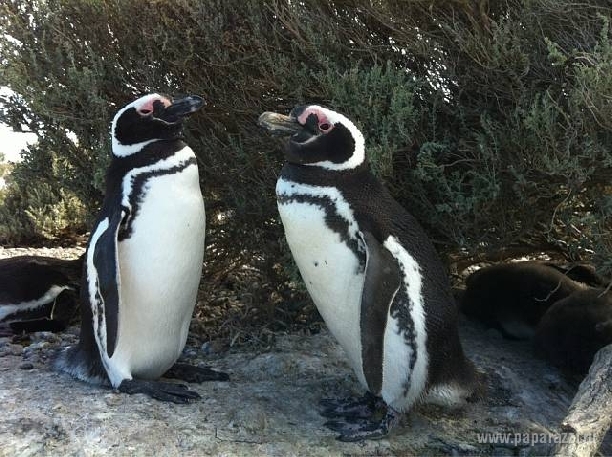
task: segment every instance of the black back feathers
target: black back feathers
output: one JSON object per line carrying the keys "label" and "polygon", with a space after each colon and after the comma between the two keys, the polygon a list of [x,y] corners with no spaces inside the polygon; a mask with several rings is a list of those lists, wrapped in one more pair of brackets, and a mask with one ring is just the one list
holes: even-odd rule
{"label": "black back feathers", "polygon": [[68,260],[39,256],[19,256],[0,260],[0,323],[8,323],[13,332],[54,331],[60,331],[77,318],[78,314],[78,293],[82,271],[83,256],[75,260]]}
{"label": "black back feathers", "polygon": [[603,289],[588,289],[575,292],[551,306],[538,325],[534,341],[536,351],[555,365],[569,372],[583,374],[587,373],[596,352],[603,347],[612,344],[612,293],[607,292]]}

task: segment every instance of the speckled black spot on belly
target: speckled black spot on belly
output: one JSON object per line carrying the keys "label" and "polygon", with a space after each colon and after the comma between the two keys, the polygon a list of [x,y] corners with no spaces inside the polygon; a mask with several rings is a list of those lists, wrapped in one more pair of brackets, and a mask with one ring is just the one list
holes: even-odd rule
{"label": "speckled black spot on belly", "polygon": [[149,172],[138,174],[132,179],[132,184],[131,193],[129,196],[131,211],[123,222],[118,234],[119,242],[131,237],[133,222],[139,213],[142,202],[146,196],[147,192],[147,182],[154,177],[179,173],[183,171],[190,166],[197,166],[197,162],[194,156],[172,167],[166,169],[154,170]]}
{"label": "speckled black spot on belly", "polygon": [[319,207],[325,211],[325,223],[328,228],[339,235],[341,239],[357,257],[359,264],[359,270],[355,273],[363,273],[365,270],[366,254],[364,249],[356,238],[351,237],[349,229],[354,223],[354,221],[350,221],[338,214],[334,200],[327,196],[317,196],[300,194],[298,195],[291,195],[281,194],[277,196],[277,200],[280,205],[285,205],[293,203],[303,203],[315,205]]}

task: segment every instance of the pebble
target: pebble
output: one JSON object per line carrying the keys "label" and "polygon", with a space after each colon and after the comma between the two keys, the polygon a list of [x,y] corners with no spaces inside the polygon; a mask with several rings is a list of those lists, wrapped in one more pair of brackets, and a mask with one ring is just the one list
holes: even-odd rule
{"label": "pebble", "polygon": [[34,369],[34,365],[30,362],[22,362],[19,366],[20,369],[25,370],[30,370]]}
{"label": "pebble", "polygon": [[14,344],[8,343],[0,347],[0,357],[4,357],[10,355],[14,355],[18,356],[22,354],[24,350],[22,346]]}
{"label": "pebble", "polygon": [[197,353],[196,349],[188,347],[185,347],[182,353],[182,356],[186,358],[192,358],[196,357]]}

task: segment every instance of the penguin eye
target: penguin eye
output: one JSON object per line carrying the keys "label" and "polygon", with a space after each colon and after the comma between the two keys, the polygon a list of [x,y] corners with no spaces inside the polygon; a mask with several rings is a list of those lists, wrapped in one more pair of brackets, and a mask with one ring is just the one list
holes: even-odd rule
{"label": "penguin eye", "polygon": [[326,132],[330,130],[331,128],[331,124],[324,122],[319,125],[319,130],[323,132]]}

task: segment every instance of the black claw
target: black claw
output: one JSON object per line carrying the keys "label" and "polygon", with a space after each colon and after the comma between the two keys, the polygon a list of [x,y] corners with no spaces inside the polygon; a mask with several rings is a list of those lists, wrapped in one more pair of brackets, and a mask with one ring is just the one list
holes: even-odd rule
{"label": "black claw", "polygon": [[340,434],[337,439],[344,442],[352,442],[361,441],[367,439],[379,439],[385,437],[389,432],[399,421],[401,415],[391,408],[384,406],[386,411],[381,418],[377,413],[378,419],[372,418],[357,418],[345,417],[341,419],[329,420],[324,425],[331,430]]}
{"label": "black claw", "polygon": [[337,440],[343,442],[357,442],[362,441],[367,439],[374,440],[381,439],[388,435],[388,431],[382,431],[378,432],[373,432],[362,434],[352,434],[344,435],[342,434],[336,437]]}
{"label": "black claw", "polygon": [[164,374],[164,377],[178,379],[192,383],[200,383],[210,381],[229,381],[229,376],[227,373],[221,372],[205,367],[198,367],[186,364],[178,363]]}
{"label": "black claw", "polygon": [[370,432],[376,430],[379,425],[378,423],[364,419],[357,419],[348,421],[344,420],[332,420],[328,421],[323,425],[333,431],[344,434],[352,434],[362,432]]}
{"label": "black claw", "polygon": [[322,399],[319,401],[319,405],[327,409],[334,408],[335,408],[344,404],[352,400],[354,398],[347,398],[338,399],[330,398],[326,398]]}
{"label": "black claw", "polygon": [[202,397],[196,392],[188,389],[188,387],[182,384],[167,383],[158,381],[132,380],[124,380],[117,389],[118,391],[129,394],[142,393],[146,394],[155,399],[162,401],[180,404],[185,404]]}
{"label": "black claw", "polygon": [[324,426],[329,429],[335,432],[341,432],[343,429],[345,424],[343,422],[336,420],[331,420],[324,423]]}
{"label": "black claw", "polygon": [[330,418],[339,417],[350,419],[370,418],[378,411],[385,407],[384,401],[380,398],[375,396],[368,391],[363,397],[350,397],[339,399],[324,399],[319,402],[324,408],[320,413],[322,416]]}

